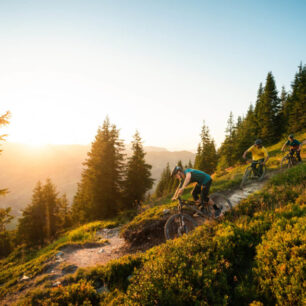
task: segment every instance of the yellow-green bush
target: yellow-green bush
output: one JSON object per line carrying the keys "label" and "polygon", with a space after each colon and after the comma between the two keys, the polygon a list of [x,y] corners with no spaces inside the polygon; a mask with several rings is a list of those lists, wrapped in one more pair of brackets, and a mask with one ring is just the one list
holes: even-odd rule
{"label": "yellow-green bush", "polygon": [[304,216],[293,216],[291,205],[286,208],[287,212],[280,217],[273,225],[271,229],[265,235],[262,242],[257,248],[256,262],[257,266],[254,270],[260,287],[267,297],[273,297],[279,305],[303,305],[306,301],[306,285],[305,281],[306,265],[306,204],[301,207],[295,206],[295,211]]}

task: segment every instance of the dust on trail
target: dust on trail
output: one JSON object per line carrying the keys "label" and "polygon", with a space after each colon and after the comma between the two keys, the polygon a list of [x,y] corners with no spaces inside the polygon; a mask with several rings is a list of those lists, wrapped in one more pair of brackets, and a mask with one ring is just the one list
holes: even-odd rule
{"label": "dust on trail", "polygon": [[234,207],[242,200],[246,198],[253,193],[263,188],[265,182],[253,182],[252,184],[244,186],[242,189],[238,189],[236,190],[228,196],[228,198],[231,202],[233,207]]}
{"label": "dust on trail", "polygon": [[122,256],[126,253],[125,248],[125,243],[124,239],[119,237],[120,228],[119,227],[112,229],[104,229],[97,232],[96,235],[98,238],[107,239],[107,241],[104,245],[96,247],[75,249],[66,248],[62,249],[63,253],[62,259],[68,264],[72,265],[76,265],[78,267],[85,267],[94,266],[98,264],[104,264],[113,259],[118,258]]}

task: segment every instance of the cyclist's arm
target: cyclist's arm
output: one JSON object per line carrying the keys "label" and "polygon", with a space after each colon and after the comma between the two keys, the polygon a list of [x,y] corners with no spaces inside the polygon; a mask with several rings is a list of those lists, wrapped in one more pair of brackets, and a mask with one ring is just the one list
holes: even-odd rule
{"label": "cyclist's arm", "polygon": [[281,149],[281,151],[285,151],[284,150],[287,145],[287,141],[286,144],[285,142]]}
{"label": "cyclist's arm", "polygon": [[181,183],[180,182],[172,198],[172,200],[176,200],[178,196],[178,194],[180,187]]}
{"label": "cyclist's arm", "polygon": [[249,151],[249,149],[244,152],[242,157],[245,159],[246,159],[246,155]]}
{"label": "cyclist's arm", "polygon": [[191,178],[191,174],[189,171],[186,175],[183,185],[180,187],[180,191],[181,190],[183,191],[188,184],[190,183]]}

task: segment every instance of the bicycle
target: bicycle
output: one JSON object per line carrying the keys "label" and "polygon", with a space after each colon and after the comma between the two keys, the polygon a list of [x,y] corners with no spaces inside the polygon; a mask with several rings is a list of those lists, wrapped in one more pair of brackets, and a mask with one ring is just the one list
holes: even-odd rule
{"label": "bicycle", "polygon": [[281,169],[290,168],[294,166],[298,163],[298,161],[296,157],[294,155],[290,154],[290,150],[282,159],[280,165]]}
{"label": "bicycle", "polygon": [[[206,219],[214,218],[214,208],[206,202],[203,208],[203,211],[198,208],[194,201],[190,201],[182,200],[179,196],[178,201],[177,212],[169,217],[166,222],[164,228],[164,234],[166,240],[173,239],[177,238],[192,231],[198,225],[194,218],[190,215],[195,216],[195,214],[199,217]],[[221,213],[219,217],[226,211],[232,209],[232,205],[229,199],[223,195],[219,193],[215,193],[210,195],[210,197],[216,206],[221,209]]]}
{"label": "bicycle", "polygon": [[[255,180],[261,181],[265,176],[267,170],[266,165],[263,165],[262,171],[261,175],[258,171],[260,170],[256,167],[255,169],[252,167],[252,165],[249,165],[246,169],[242,179],[242,181],[240,185],[241,188],[247,184],[248,181]],[[252,162],[254,165],[254,163],[259,165],[261,163],[259,162]],[[255,171],[255,173],[254,174],[254,169]]]}

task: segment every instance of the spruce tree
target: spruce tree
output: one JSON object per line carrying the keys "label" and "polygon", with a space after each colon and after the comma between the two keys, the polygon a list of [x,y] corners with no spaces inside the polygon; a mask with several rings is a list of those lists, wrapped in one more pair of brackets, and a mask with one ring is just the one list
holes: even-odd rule
{"label": "spruce tree", "polygon": [[168,162],[164,170],[162,171],[160,179],[157,185],[155,190],[154,197],[159,198],[163,196],[165,194],[168,187],[169,181],[171,178],[171,173],[169,164]]}
{"label": "spruce tree", "polygon": [[209,128],[205,125],[204,121],[203,124],[201,134],[201,142],[198,147],[198,151],[195,160],[195,168],[211,174],[215,171],[217,164],[218,159],[214,141],[211,137],[209,133]]}
{"label": "spruce tree", "polygon": [[46,238],[47,238],[46,223],[46,208],[44,200],[43,191],[43,187],[39,181],[33,191],[32,199],[31,203],[22,211],[22,216],[19,220],[17,235],[19,241],[27,244],[28,245],[43,245]]}
{"label": "spruce tree", "polygon": [[60,229],[64,229],[68,228],[72,225],[72,221],[71,210],[69,206],[68,200],[66,194],[63,194],[58,200],[58,207],[60,223],[59,227]]}
{"label": "spruce tree", "polygon": [[56,238],[58,233],[61,229],[61,220],[58,195],[55,187],[52,183],[50,179],[47,179],[45,186],[39,182],[36,185],[33,191],[32,200],[30,204],[23,210],[22,216],[19,220],[17,235],[20,242],[24,242],[29,245],[42,245],[46,242]]}
{"label": "spruce tree", "polygon": [[293,82],[291,85],[292,91],[288,98],[287,105],[288,123],[288,127],[287,129],[288,133],[293,133],[305,130],[306,124],[306,110],[305,112],[306,106],[306,65],[299,64],[299,70],[296,74]]}
{"label": "spruce tree", "polygon": [[143,148],[141,139],[139,135],[138,131],[136,131],[132,145],[132,149],[133,151],[132,156],[128,159],[124,184],[124,204],[125,208],[133,208],[134,205],[143,201],[145,196],[146,192],[151,189],[153,184],[153,180],[151,177],[151,168],[153,167],[145,162],[145,154]]}
{"label": "spruce tree", "polygon": [[89,220],[111,218],[118,213],[120,209],[122,201],[123,167],[123,142],[119,138],[119,131],[115,125],[111,125],[107,117],[100,129],[99,127],[95,140],[92,144],[91,149],[85,162],[81,178],[73,203],[73,213],[74,219],[78,222],[84,222]]}
{"label": "spruce tree", "polygon": [[45,209],[45,223],[46,237],[49,241],[55,238],[57,233],[59,230],[61,226],[61,219],[59,206],[58,193],[57,193],[55,185],[53,185],[50,179],[47,179],[46,184],[43,186],[42,190],[43,198]]}
{"label": "spruce tree", "polygon": [[262,138],[263,142],[267,144],[271,144],[280,139],[281,133],[280,128],[279,130],[281,104],[278,95],[274,79],[272,72],[269,72],[267,76],[264,91],[262,95],[262,106],[259,113],[258,121],[260,125],[260,138]]}

